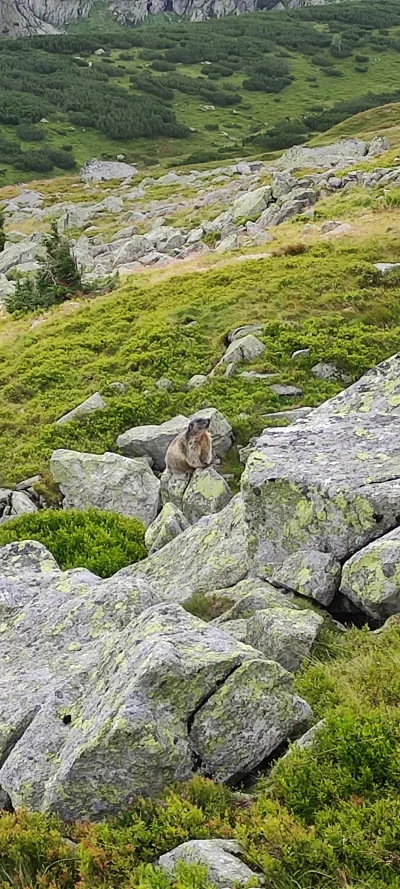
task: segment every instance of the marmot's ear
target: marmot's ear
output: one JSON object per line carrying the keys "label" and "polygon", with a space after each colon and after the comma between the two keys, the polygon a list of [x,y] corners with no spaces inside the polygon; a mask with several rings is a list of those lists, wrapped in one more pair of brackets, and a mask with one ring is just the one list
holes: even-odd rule
{"label": "marmot's ear", "polygon": [[191,432],[193,430],[194,426],[194,422],[192,421],[191,421],[188,426],[188,432]]}

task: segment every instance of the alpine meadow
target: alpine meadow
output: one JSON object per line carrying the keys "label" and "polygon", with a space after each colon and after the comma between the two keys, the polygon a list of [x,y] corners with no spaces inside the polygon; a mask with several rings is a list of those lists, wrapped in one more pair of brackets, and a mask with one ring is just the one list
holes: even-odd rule
{"label": "alpine meadow", "polygon": [[246,0],[2,0],[0,15],[0,889],[399,889],[400,873],[400,11],[397,0],[327,2]]}

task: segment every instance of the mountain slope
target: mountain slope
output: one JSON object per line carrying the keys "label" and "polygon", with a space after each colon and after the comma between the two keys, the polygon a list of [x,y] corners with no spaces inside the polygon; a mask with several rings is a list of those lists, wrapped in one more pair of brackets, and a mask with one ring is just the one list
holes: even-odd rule
{"label": "mountain slope", "polygon": [[[259,9],[282,9],[325,5],[329,0],[208,0],[207,0],[106,0],[110,14],[123,24],[134,25],[145,20],[150,16],[166,12],[187,17],[193,21],[201,21],[215,16],[219,17],[235,13],[253,12]],[[13,38],[28,35],[57,33],[68,24],[88,17],[97,0],[2,0],[0,7],[0,35]]]}

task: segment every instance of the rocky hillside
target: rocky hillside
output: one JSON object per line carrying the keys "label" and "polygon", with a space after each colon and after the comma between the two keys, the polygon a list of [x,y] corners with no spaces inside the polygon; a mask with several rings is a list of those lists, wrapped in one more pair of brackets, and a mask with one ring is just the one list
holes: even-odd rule
{"label": "rocky hillside", "polygon": [[[400,716],[400,458],[398,429],[400,404],[399,201],[398,130],[388,127],[393,143],[369,119],[346,123],[367,133],[333,143],[292,147],[273,162],[250,160],[147,177],[123,161],[92,160],[76,176],[9,187],[0,192],[7,241],[0,255],[2,307],[0,323],[0,889],[132,889],[235,889],[239,886],[310,889],[397,889],[400,878],[398,851]],[[45,236],[51,225],[66,238],[86,289],[55,291],[52,306],[30,302],[29,276],[51,269]],[[212,444],[211,464],[178,474],[168,468],[167,448],[198,419],[207,424]]]}
{"label": "rocky hillside", "polygon": [[[268,0],[260,6],[257,0],[150,0],[144,3],[140,0],[107,0],[110,15],[123,25],[135,25],[146,20],[149,16],[165,13],[186,17],[193,21],[201,21],[214,16],[218,17],[235,13],[253,12],[260,8],[277,10],[312,5],[324,5],[327,0]],[[0,11],[0,35],[12,38],[30,35],[59,33],[69,24],[88,17],[97,0],[2,0]]]}

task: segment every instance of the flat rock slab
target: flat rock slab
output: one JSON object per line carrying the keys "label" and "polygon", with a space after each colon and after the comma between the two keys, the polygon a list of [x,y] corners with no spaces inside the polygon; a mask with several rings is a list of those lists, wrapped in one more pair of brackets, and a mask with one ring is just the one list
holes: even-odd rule
{"label": "flat rock slab", "polygon": [[64,496],[63,507],[85,510],[92,507],[140,519],[146,527],[155,519],[158,511],[160,496],[160,482],[152,472],[147,462],[142,459],[130,459],[111,452],[99,455],[60,449],[53,452],[50,464],[52,475]]}
{"label": "flat rock slab", "polygon": [[250,554],[269,574],[291,554],[300,550],[315,550],[333,554],[337,560],[345,560],[373,540],[396,527],[400,510],[400,444],[399,437],[400,399],[400,355],[396,355],[367,373],[361,380],[314,411],[301,422],[288,427],[264,430],[249,456],[242,479],[242,492],[249,535]]}

